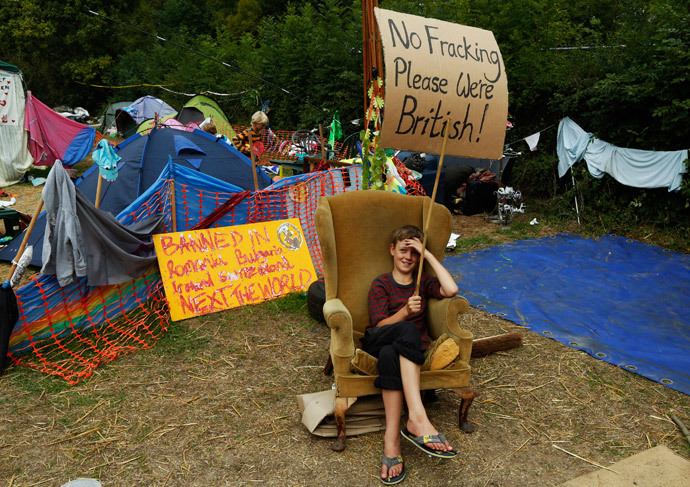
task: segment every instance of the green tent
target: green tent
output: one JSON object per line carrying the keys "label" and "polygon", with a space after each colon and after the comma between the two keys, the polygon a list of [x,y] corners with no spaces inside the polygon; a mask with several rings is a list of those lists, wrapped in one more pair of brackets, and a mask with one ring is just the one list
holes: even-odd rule
{"label": "green tent", "polygon": [[194,96],[187,101],[180,110],[176,118],[180,122],[184,125],[190,122],[200,123],[207,118],[210,117],[216,121],[220,120],[229,123],[228,119],[224,112],[215,101],[204,95],[199,94]]}
{"label": "green tent", "polygon": [[[117,130],[115,119],[116,111],[119,108],[124,108],[129,106],[134,102],[130,101],[121,101],[112,103],[107,107],[103,114],[101,123],[97,130],[104,135],[114,136]],[[112,133],[109,133],[109,128]]]}

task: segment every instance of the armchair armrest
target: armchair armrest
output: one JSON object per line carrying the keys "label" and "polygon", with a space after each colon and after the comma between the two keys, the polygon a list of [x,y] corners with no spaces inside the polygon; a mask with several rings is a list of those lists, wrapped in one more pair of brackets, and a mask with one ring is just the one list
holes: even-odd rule
{"label": "armchair armrest", "polygon": [[445,333],[456,341],[460,349],[460,358],[465,362],[469,362],[471,354],[473,335],[470,331],[462,328],[458,324],[458,315],[469,310],[469,305],[466,299],[461,296],[455,296],[451,298],[439,299],[430,299],[427,312],[427,324],[430,336],[436,338]]}
{"label": "armchair armrest", "polygon": [[324,317],[331,330],[330,354],[336,376],[350,373],[350,363],[354,355],[353,326],[351,314],[340,299],[332,299],[326,301],[323,308]]}

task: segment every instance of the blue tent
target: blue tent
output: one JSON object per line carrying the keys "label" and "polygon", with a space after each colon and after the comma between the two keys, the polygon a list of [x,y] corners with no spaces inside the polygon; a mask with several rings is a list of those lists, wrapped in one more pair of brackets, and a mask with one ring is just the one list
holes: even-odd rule
{"label": "blue tent", "polygon": [[129,106],[115,109],[115,121],[118,131],[125,137],[129,137],[135,133],[139,124],[146,120],[155,118],[156,114],[160,118],[177,115],[177,112],[172,107],[160,99],[149,95],[147,95],[138,99]]}
{"label": "blue tent", "polygon": [[[168,164],[169,157],[178,165],[210,176],[233,185],[244,190],[254,190],[254,180],[250,160],[223,140],[200,130],[189,132],[166,127],[159,129],[154,129],[147,135],[136,134],[122,142],[116,149],[116,154],[122,158],[118,163],[118,177],[112,181],[103,180],[99,208],[117,215],[151,186]],[[91,201],[95,201],[99,174],[98,166],[94,164],[74,184]],[[41,266],[42,243],[45,226],[44,213],[37,219],[28,243],[34,246],[32,265]],[[24,237],[24,232],[11,241],[0,253],[0,260],[9,261],[14,259]],[[271,179],[259,168],[255,168],[259,189],[263,189],[271,184]]]}

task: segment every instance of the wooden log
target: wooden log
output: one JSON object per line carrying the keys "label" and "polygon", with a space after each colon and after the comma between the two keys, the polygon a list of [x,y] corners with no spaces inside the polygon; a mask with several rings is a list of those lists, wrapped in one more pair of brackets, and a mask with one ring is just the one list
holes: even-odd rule
{"label": "wooden log", "polygon": [[473,340],[471,356],[473,358],[485,356],[498,351],[508,350],[522,345],[522,334],[515,332],[483,338]]}

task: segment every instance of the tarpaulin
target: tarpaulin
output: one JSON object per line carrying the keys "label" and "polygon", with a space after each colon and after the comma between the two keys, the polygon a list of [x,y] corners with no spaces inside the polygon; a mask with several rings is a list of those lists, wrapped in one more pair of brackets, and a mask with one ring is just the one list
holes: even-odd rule
{"label": "tarpaulin", "polygon": [[460,295],[466,296],[471,305],[514,322],[571,347],[587,352],[595,357],[690,395],[690,259],[689,255],[674,252],[618,236],[609,235],[594,239],[564,233],[555,236],[519,241],[445,258],[443,263],[457,280]]}
{"label": "tarpaulin", "polygon": [[29,150],[34,158],[35,166],[52,165],[58,159],[66,166],[72,166],[87,157],[93,148],[96,135],[95,129],[62,116],[54,111],[37,99],[28,90],[26,101],[25,128],[29,133]]}

